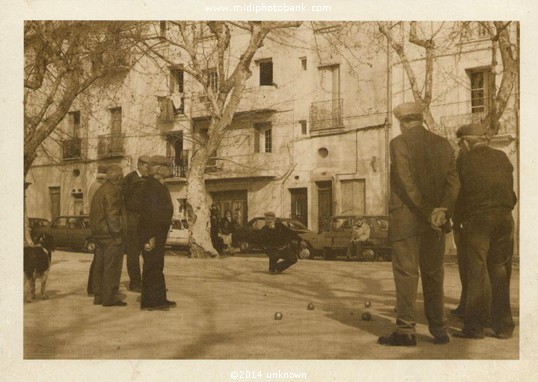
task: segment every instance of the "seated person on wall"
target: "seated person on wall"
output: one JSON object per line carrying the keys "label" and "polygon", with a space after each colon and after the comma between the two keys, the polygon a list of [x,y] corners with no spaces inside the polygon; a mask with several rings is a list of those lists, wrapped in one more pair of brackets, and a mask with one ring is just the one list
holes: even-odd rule
{"label": "seated person on wall", "polygon": [[369,239],[370,235],[370,227],[367,222],[360,218],[353,226],[351,240],[347,248],[346,255],[346,259],[349,260],[352,258],[356,258],[363,259],[363,247]]}

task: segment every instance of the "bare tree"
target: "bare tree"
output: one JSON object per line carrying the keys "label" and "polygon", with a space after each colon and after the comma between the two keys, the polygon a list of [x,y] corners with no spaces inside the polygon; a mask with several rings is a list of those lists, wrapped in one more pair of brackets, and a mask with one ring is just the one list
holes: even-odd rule
{"label": "bare tree", "polygon": [[[143,41],[144,48],[159,59],[173,66],[181,66],[202,88],[208,102],[209,123],[207,134],[199,134],[195,131],[195,145],[187,174],[187,201],[190,214],[189,218],[192,224],[190,243],[191,257],[219,256],[211,243],[209,231],[209,212],[205,179],[206,167],[212,155],[220,146],[231,124],[245,89],[245,82],[252,74],[250,67],[255,53],[261,47],[265,37],[273,31],[301,26],[301,22],[224,22],[220,21],[202,22],[177,21],[168,23],[168,29],[154,40],[148,39]],[[248,35],[248,39],[240,43],[234,40],[233,31]],[[159,47],[166,42],[177,54],[166,54]],[[216,72],[207,69],[215,68]]]}
{"label": "bare tree", "polygon": [[[109,74],[118,67],[127,64],[126,58],[130,53],[138,36],[137,24],[130,22],[47,21],[26,21],[24,27],[24,47],[25,51],[24,76],[24,176],[26,176],[38,154],[43,142],[50,136],[65,117],[76,97],[86,90],[99,79]],[[31,243],[26,223],[25,236],[26,245]]]}

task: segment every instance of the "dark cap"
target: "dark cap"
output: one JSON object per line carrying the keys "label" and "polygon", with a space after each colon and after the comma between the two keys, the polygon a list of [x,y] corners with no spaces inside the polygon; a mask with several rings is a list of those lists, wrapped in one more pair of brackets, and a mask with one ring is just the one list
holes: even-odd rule
{"label": "dark cap", "polygon": [[264,216],[267,217],[276,217],[275,213],[271,211],[267,211],[269,212],[265,212]]}
{"label": "dark cap", "polygon": [[421,103],[413,102],[406,102],[408,103],[403,103],[394,108],[393,111],[394,114],[397,119],[401,119],[407,117],[416,117],[416,119],[422,120],[422,115],[424,108]]}
{"label": "dark cap", "polygon": [[457,138],[460,138],[466,136],[483,136],[487,134],[488,132],[486,128],[481,124],[473,123],[474,124],[470,124],[464,125],[459,128],[458,129],[456,133]]}
{"label": "dark cap", "polygon": [[169,158],[166,157],[161,155],[155,155],[150,158],[149,163],[152,166],[162,165],[163,166],[167,166],[171,163],[170,162]]}
{"label": "dark cap", "polygon": [[147,164],[149,163],[151,159],[150,156],[144,155],[142,155],[138,157],[138,163],[143,163]]}

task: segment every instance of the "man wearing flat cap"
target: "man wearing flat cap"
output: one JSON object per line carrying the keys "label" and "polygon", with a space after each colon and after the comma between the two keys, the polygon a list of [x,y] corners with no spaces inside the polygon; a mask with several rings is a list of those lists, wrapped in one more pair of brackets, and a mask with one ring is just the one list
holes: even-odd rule
{"label": "man wearing flat cap", "polygon": [[148,176],[148,163],[151,157],[143,155],[138,158],[137,169],[125,176],[121,185],[127,213],[127,230],[125,247],[125,251],[127,255],[127,268],[130,281],[129,284],[129,290],[135,292],[140,292],[141,288],[140,256],[142,249],[140,242],[138,231],[138,227],[140,219],[141,202],[142,192]]}
{"label": "man wearing flat cap", "polygon": [[461,226],[462,242],[466,268],[465,274],[467,290],[465,298],[464,326],[461,332],[455,333],[457,337],[480,339],[485,337],[484,327],[488,326],[491,318],[491,327],[498,338],[506,339],[511,337],[515,327],[510,308],[510,286],[511,264],[513,253],[513,235],[514,225],[512,211],[517,201],[513,188],[513,166],[504,152],[488,147],[487,128],[479,124],[471,124],[460,127],[457,132],[458,143],[464,154],[458,157],[457,168],[461,183],[461,188],[456,207],[457,221]]}
{"label": "man wearing flat cap", "polygon": [[264,214],[266,225],[261,229],[262,238],[266,253],[269,258],[269,272],[272,274],[278,274],[289,268],[298,261],[297,256],[290,247],[292,241],[300,241],[298,235],[282,224],[276,217],[274,212],[269,211]]}
{"label": "man wearing flat cap", "polygon": [[173,205],[170,194],[163,180],[171,174],[169,166],[170,162],[168,158],[157,154],[149,159],[149,176],[142,193],[139,231],[141,242],[144,246],[143,255],[144,262],[143,264],[141,294],[141,310],[166,310],[176,307],[176,303],[167,299],[166,285],[163,271],[164,267],[164,256],[166,239],[173,218]]}
{"label": "man wearing flat cap", "polygon": [[447,140],[429,131],[423,126],[422,105],[413,101],[396,106],[393,113],[399,121],[402,134],[391,140],[390,145],[391,170],[390,174],[389,237],[392,244],[392,257],[397,303],[397,318],[395,331],[391,335],[378,338],[378,344],[393,346],[415,346],[416,303],[419,274],[422,278],[425,311],[430,332],[434,338],[434,344],[445,344],[449,342],[447,331],[447,321],[444,314],[443,280],[444,276],[443,261],[445,232],[447,220],[451,216],[460,186],[455,164],[454,151]]}
{"label": "man wearing flat cap", "polygon": [[90,224],[96,247],[95,254],[95,267],[93,275],[94,305],[113,306],[124,306],[128,304],[123,302],[117,293],[121,277],[123,258],[123,238],[126,231],[126,221],[125,210],[120,185],[123,175],[121,168],[115,165],[108,168],[105,182],[96,192],[92,200],[90,210]]}

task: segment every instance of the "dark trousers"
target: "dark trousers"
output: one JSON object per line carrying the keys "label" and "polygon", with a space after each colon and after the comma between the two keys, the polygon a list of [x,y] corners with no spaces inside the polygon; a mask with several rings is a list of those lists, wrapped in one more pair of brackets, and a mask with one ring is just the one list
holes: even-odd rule
{"label": "dark trousers", "polygon": [[397,301],[397,333],[414,333],[416,322],[415,302],[416,304],[419,273],[422,280],[425,313],[428,321],[430,333],[436,338],[447,334],[447,323],[444,313],[444,296],[443,291],[444,269],[444,233],[430,229],[427,232],[401,240],[393,242],[392,247],[393,255],[392,259]]}
{"label": "dark trousers", "polygon": [[155,238],[155,247],[150,251],[143,251],[143,257],[144,261],[143,266],[141,296],[141,308],[152,307],[165,305],[167,300],[165,280],[163,271],[164,267],[164,257],[166,237],[169,229],[169,225],[167,225],[159,228],[159,231]]}
{"label": "dark trousers", "polygon": [[468,285],[467,278],[467,258],[465,255],[463,236],[460,230],[454,230],[453,232],[456,248],[456,252],[458,264],[458,267],[461,285],[462,286],[459,303],[456,309],[460,312],[464,312],[466,303]]}
{"label": "dark trousers", "polygon": [[128,212],[127,217],[127,229],[125,247],[127,258],[127,269],[130,281],[129,285],[129,289],[133,289],[140,288],[141,284],[140,253],[141,254],[143,244],[140,241],[138,232],[139,216],[137,213],[132,212]]}
{"label": "dark trousers", "polygon": [[281,250],[275,249],[267,249],[267,255],[269,258],[269,271],[274,272],[280,273],[287,269],[298,261],[297,255],[293,253],[287,247]]}
{"label": "dark trousers", "polygon": [[116,294],[118,290],[121,277],[123,258],[123,246],[120,239],[104,239],[100,240],[96,240],[95,261],[93,276],[93,289],[95,296],[95,301],[104,305],[110,305],[117,301]]}
{"label": "dark trousers", "polygon": [[87,288],[87,294],[90,295],[94,294],[93,283],[93,277],[95,266],[95,252],[94,250],[94,255],[90,266],[88,279]]}
{"label": "dark trousers", "polygon": [[510,305],[510,282],[513,251],[513,235],[514,221],[510,211],[493,211],[473,215],[464,222],[463,231],[468,269],[467,280],[468,284],[467,299],[465,308],[464,331],[474,335],[482,335],[491,317],[492,328],[496,333],[511,334],[514,328]]}

